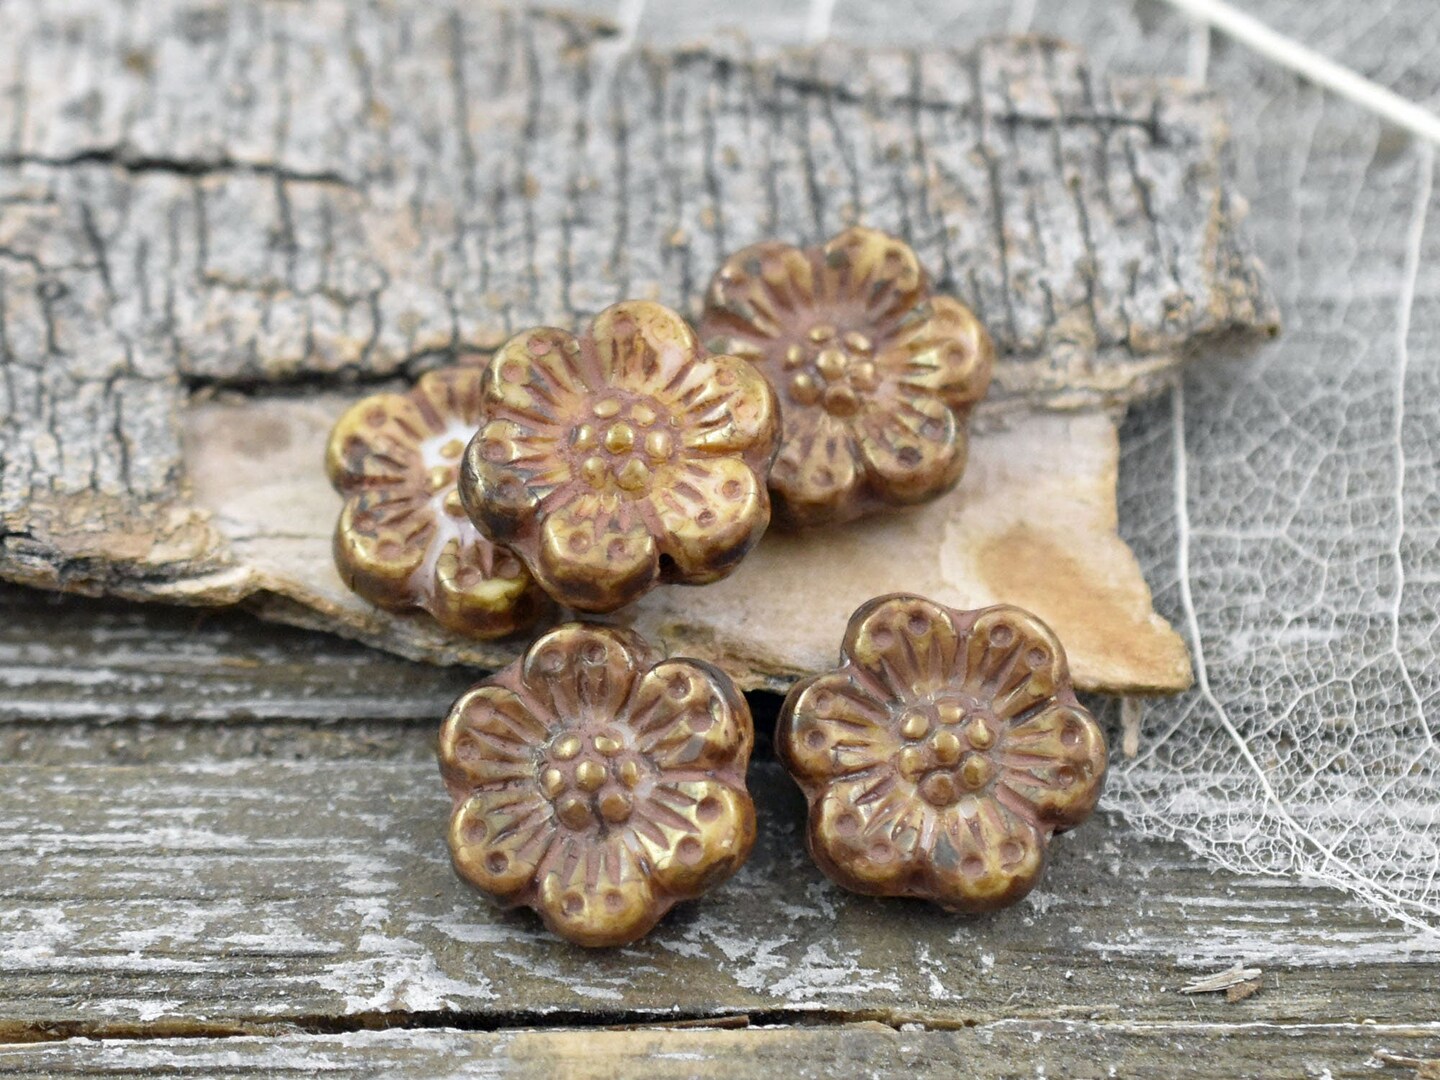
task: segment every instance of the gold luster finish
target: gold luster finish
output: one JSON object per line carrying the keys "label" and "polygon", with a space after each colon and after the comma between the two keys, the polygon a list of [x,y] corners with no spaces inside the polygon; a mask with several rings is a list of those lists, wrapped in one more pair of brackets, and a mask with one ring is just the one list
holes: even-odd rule
{"label": "gold luster finish", "polygon": [[571,622],[544,635],[515,663],[470,690],[453,704],[440,735],[440,769],[454,805],[448,839],[458,875],[506,906],[527,906],[537,911],[552,931],[584,946],[615,946],[639,939],[678,901],[693,899],[731,876],[747,859],[755,839],[755,810],[744,783],[754,735],[746,701],[721,671],[700,661],[664,658],[633,631]]}
{"label": "gold luster finish", "polygon": [[914,251],[900,240],[873,229],[853,227],[821,246],[803,249],[772,241],[749,246],[730,257],[710,282],[700,333],[711,351],[744,356],[762,370],[783,401],[781,447],[769,480],[777,520],[795,526],[849,520],[878,510],[924,502],[946,493],[960,480],[967,459],[969,414],[988,388],[995,353],[989,335],[968,307],[951,297],[931,295],[928,279]]}
{"label": "gold luster finish", "polygon": [[480,424],[482,365],[466,364],[424,375],[410,392],[373,395],[350,407],[333,426],[324,458],[331,483],[345,499],[332,542],[336,566],[347,586],[370,602],[391,610],[422,609],[448,630],[473,638],[495,638],[520,631],[534,623],[546,607],[545,597],[518,558],[484,538],[466,516],[457,489],[460,455]]}
{"label": "gold luster finish", "polygon": [[[731,355],[706,355],[685,319],[660,304],[629,300],[602,311],[578,339],[562,329],[539,328],[516,335],[497,352],[481,390],[486,423],[465,451],[460,481],[461,500],[480,532],[515,551],[547,594],[575,610],[607,613],[635,600],[658,583],[704,584],[728,575],[764,532],[771,515],[765,479],[779,441],[779,408],[774,392],[754,364]],[[516,447],[515,453],[491,453],[495,445]]]}
{"label": "gold luster finish", "polygon": [[1094,809],[1103,785],[1107,752],[1102,731],[1074,695],[1063,648],[1044,622],[1011,605],[961,612],[913,595],[892,595],[867,602],[851,616],[837,669],[797,683],[784,702],[776,736],[776,751],[805,793],[809,806],[807,845],[823,872],[846,888],[872,895],[922,897],[954,911],[979,912],[1007,906],[1027,894],[1039,880],[1051,836],[1080,824]]}

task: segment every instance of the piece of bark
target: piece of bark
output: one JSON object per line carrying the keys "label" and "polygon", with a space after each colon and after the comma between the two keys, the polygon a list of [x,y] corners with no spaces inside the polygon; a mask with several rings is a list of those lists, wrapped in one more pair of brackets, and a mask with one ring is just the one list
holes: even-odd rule
{"label": "piece of bark", "polygon": [[[994,405],[1005,413],[1120,405],[1156,387],[1190,347],[1273,331],[1275,310],[1238,226],[1239,204],[1225,185],[1225,123],[1209,95],[1169,82],[1104,78],[1067,45],[1031,38],[990,42],[966,51],[863,50],[839,45],[762,57],[722,48],[627,53],[609,29],[584,20],[405,2],[374,8],[335,2],[0,4],[0,70],[14,73],[0,111],[0,576],[45,587],[208,602],[237,598],[251,570],[190,496],[191,462],[181,450],[186,400],[196,387],[314,386],[417,372],[534,323],[568,325],[621,296],[654,296],[692,312],[706,277],[726,251],[767,235],[811,243],[859,220],[909,237],[944,289],[959,292],[990,324],[1000,350]],[[1174,685],[1158,675],[1116,689]]]}
{"label": "piece of bark", "polygon": [[[979,424],[966,474],[956,492],[927,506],[838,527],[799,533],[770,532],[730,577],[705,587],[665,586],[606,620],[630,624],[674,653],[700,657],[721,666],[745,689],[783,689],[794,677],[833,666],[848,617],[867,598],[888,592],[916,591],[949,605],[971,608],[1004,601],[1021,604],[1042,616],[1064,640],[1078,686],[1093,690],[1175,691],[1190,685],[1190,666],[1183,640],[1151,609],[1151,596],[1132,553],[1116,534],[1115,508],[1118,444],[1114,423],[1102,413],[1027,413]],[[201,404],[188,413],[185,444],[196,504],[205,510],[236,560],[230,570],[203,578],[148,585],[143,595],[186,602],[227,603],[246,599],[265,616],[340,633],[423,660],[497,667],[518,655],[519,644],[470,642],[445,631],[426,615],[385,613],[347,590],[333,565],[331,538],[341,503],[318,466],[330,426],[351,401],[338,395],[318,394],[297,398],[271,396]]]}

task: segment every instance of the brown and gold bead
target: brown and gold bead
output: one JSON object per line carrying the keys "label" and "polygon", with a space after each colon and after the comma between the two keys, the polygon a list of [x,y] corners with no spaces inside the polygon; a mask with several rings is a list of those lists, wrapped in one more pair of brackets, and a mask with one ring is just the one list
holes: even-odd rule
{"label": "brown and gold bead", "polygon": [[764,532],[771,513],[764,479],[776,449],[779,421],[774,393],[753,366],[732,356],[704,356],[692,331],[680,316],[657,303],[629,301],[607,308],[580,337],[550,327],[527,331],[510,340],[497,354],[483,388],[485,423],[467,449],[459,488],[465,506],[483,533],[515,550],[550,596],[579,611],[608,612],[638,598],[659,582],[702,584],[729,574]]}
{"label": "brown and gold bead", "polygon": [[701,325],[701,338],[712,351],[742,356],[756,364],[780,395],[783,419],[781,447],[769,480],[777,519],[796,526],[845,521],[884,508],[916,504],[944,494],[960,480],[967,458],[969,413],[988,388],[994,355],[990,337],[971,311],[953,298],[933,295],[914,251],[898,239],[872,229],[852,227],[819,247],[801,249],[771,241],[750,246],[728,259],[711,281]]}
{"label": "brown and gold bead", "polygon": [[815,861],[836,882],[859,893],[925,898],[950,909],[974,913],[1002,907],[1023,897],[1039,880],[1051,835],[1082,823],[1099,799],[1106,765],[1106,742],[1097,724],[1075,697],[1061,643],[1038,618],[1016,607],[1001,606],[963,613],[908,594],[872,599],[853,614],[842,648],[840,668],[796,684],[785,701],[776,738],[777,753],[806,794],[810,809],[807,840]]}
{"label": "brown and gold bead", "polygon": [[391,610],[422,609],[447,629],[476,638],[493,638],[517,632],[532,624],[546,607],[545,598],[518,557],[482,537],[465,513],[456,487],[464,449],[479,426],[484,365],[473,364],[427,373],[410,392],[372,395],[352,406],[333,427],[326,451],[326,469],[332,484],[345,499],[332,543],[337,569],[348,587],[371,602]]}
{"label": "brown and gold bead", "polygon": [[620,945],[641,938],[676,902],[697,897],[733,874],[747,858],[755,839],[754,809],[744,781],[754,736],[747,704],[723,672],[698,660],[663,659],[636,633],[572,622],[537,639],[522,659],[472,688],[454,704],[440,734],[440,770],[455,804],[449,835],[454,866],[461,877],[505,905],[534,908],[555,933],[586,946]]}

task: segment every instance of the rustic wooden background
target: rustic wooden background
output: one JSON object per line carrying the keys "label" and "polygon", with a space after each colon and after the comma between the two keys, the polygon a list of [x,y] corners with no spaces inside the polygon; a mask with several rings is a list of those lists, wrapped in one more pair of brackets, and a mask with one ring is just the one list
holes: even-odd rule
{"label": "rustic wooden background", "polygon": [[[798,797],[763,753],[754,780],[769,829],[741,877],[709,901],[678,912],[646,943],[608,955],[582,954],[540,934],[526,915],[493,915],[454,879],[446,864],[432,744],[436,718],[469,677],[234,616],[96,602],[5,588],[0,606],[0,1075],[258,1075],[691,1076],[696,1075],[1435,1076],[1440,1052],[1440,951],[1332,889],[1215,871],[1183,846],[1146,840],[1112,816],[1061,839],[1043,887],[1018,908],[983,920],[949,921],[926,909],[849,897],[828,886],[800,851]],[[881,4],[769,0],[750,11],[705,0],[587,0],[579,8],[616,20],[639,43],[701,38],[734,21],[760,42],[796,43],[819,31],[858,41],[949,42],[1010,30],[1054,31],[1085,46],[1101,67],[1154,74],[1205,73],[1210,49],[1231,51],[1214,82],[1241,111],[1256,92],[1311,101],[1317,93],[1148,0],[894,0]],[[1433,27],[1421,5],[1368,8],[1352,61],[1415,97],[1434,92]],[[1306,125],[1243,126],[1236,149],[1243,184],[1269,153],[1346,155],[1357,119],[1341,107],[1298,110]],[[1141,408],[1128,423],[1121,512],[1146,498],[1151,445],[1167,430],[1169,404]],[[1343,38],[1303,0],[1256,0],[1251,9],[1324,45]],[[1327,185],[1340,168],[1303,171],[1294,192],[1252,194],[1274,205],[1344,197]],[[1227,993],[1181,994],[1186,983],[1237,964],[1261,971]],[[1370,284],[1389,303],[1407,286],[1394,272]],[[1262,249],[1262,255],[1295,273],[1287,252]],[[1128,537],[1143,552],[1158,541],[1140,532]],[[1103,705],[1116,743],[1118,709]]]}

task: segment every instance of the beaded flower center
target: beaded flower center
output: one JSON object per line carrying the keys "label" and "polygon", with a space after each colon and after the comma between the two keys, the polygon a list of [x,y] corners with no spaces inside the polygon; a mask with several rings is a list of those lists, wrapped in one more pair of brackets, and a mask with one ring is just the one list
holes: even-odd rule
{"label": "beaded flower center", "polygon": [[789,399],[801,405],[808,406],[819,404],[827,412],[838,417],[849,417],[859,411],[863,395],[875,390],[879,383],[879,373],[874,359],[875,343],[866,335],[856,331],[842,333],[830,324],[821,323],[809,328],[802,340],[789,345],[783,362],[787,377],[785,385]]}
{"label": "beaded flower center", "polygon": [[540,771],[540,787],[552,804],[557,819],[571,829],[582,830],[602,822],[618,824],[628,820],[634,808],[634,791],[641,779],[640,764],[635,754],[629,750],[618,731],[606,729],[592,734],[567,732],[552,742],[546,749]]}
{"label": "beaded flower center", "polygon": [[993,715],[968,698],[942,696],[928,702],[914,704],[900,715],[898,729],[906,744],[897,757],[899,773],[914,784],[922,797],[934,806],[947,806],[986,787],[995,776],[996,768],[989,754],[998,740],[1000,725]]}
{"label": "beaded flower center", "polygon": [[637,496],[648,493],[653,483],[655,470],[675,458],[677,443],[675,429],[677,422],[660,404],[646,396],[627,401],[618,396],[607,396],[593,403],[590,416],[571,428],[569,441],[579,475],[594,489],[604,489],[613,485],[622,491]]}

